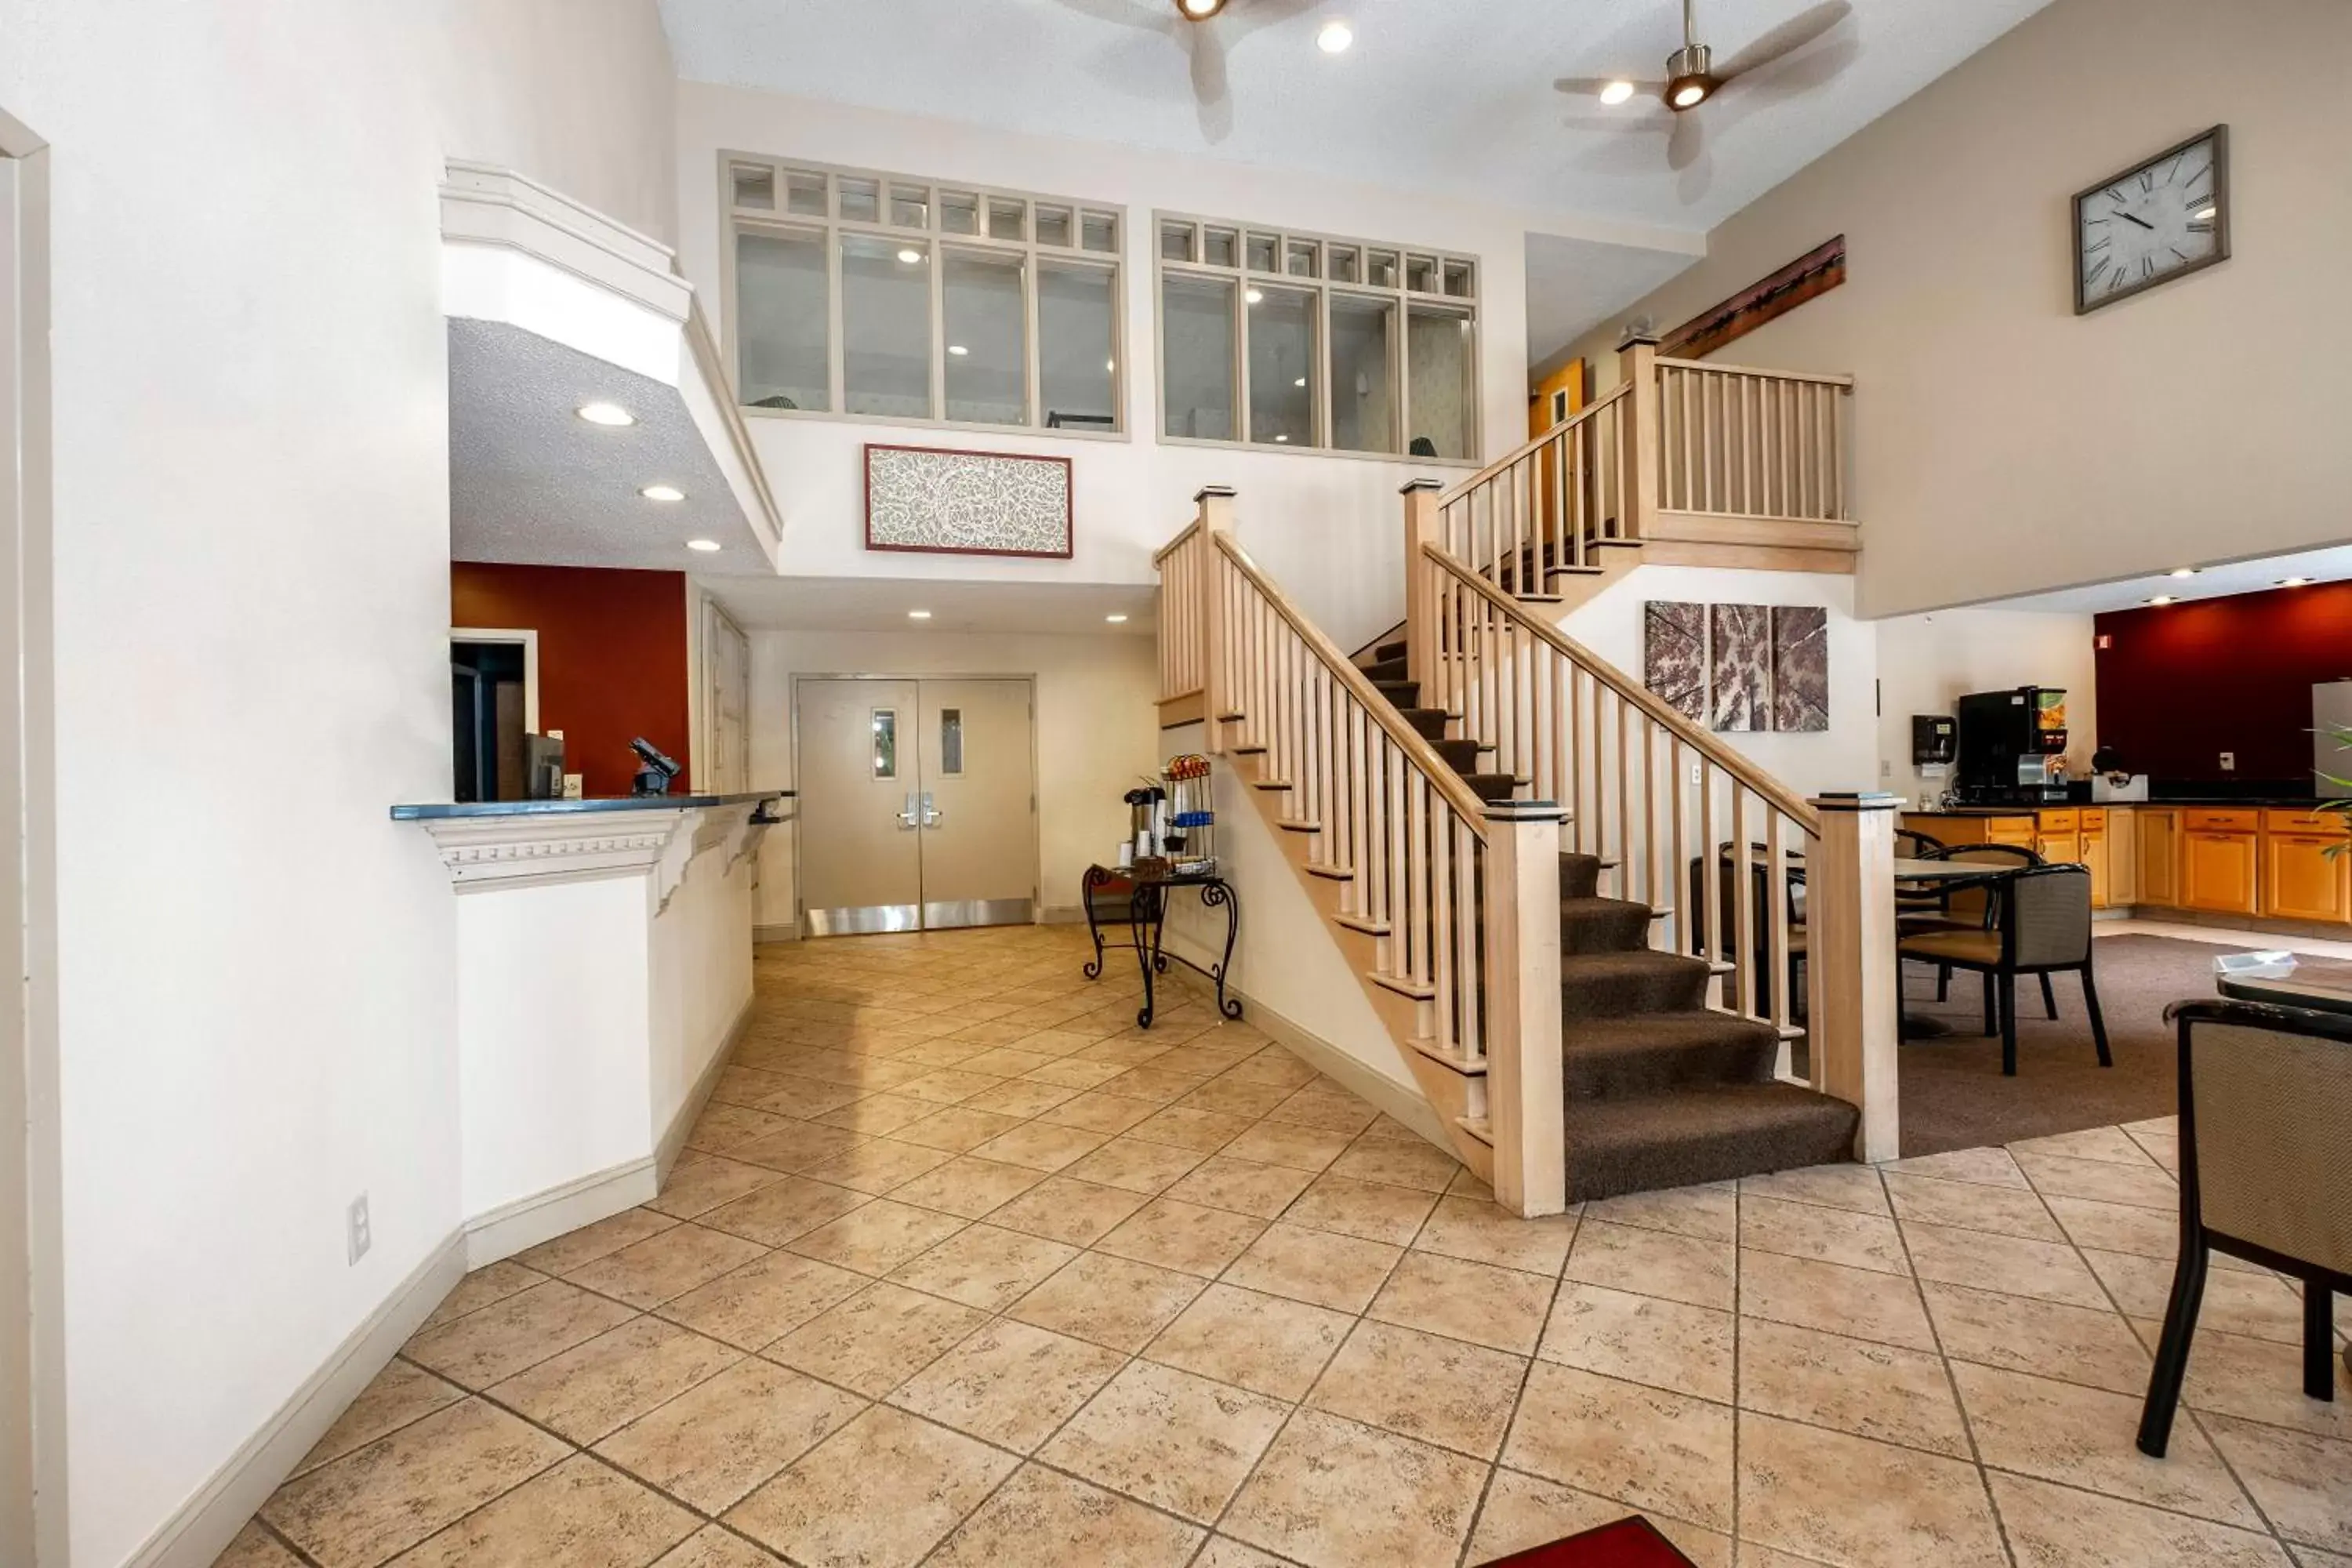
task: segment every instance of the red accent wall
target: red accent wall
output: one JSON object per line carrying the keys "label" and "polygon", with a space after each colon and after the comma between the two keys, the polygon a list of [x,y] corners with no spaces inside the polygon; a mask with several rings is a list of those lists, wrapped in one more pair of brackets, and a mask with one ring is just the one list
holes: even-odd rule
{"label": "red accent wall", "polygon": [[[2130,768],[2162,780],[2294,780],[2305,793],[2312,784],[2311,685],[2352,676],[2352,583],[2335,583],[2104,614],[2095,617],[2095,630],[2113,643],[2096,652],[2098,742],[2119,748]],[[2223,751],[2235,752],[2235,772],[2223,773],[2218,760]]]}
{"label": "red accent wall", "polygon": [[672,788],[683,792],[691,778],[687,599],[683,573],[453,562],[451,568],[451,624],[456,626],[534,629],[539,633],[540,726],[565,732],[565,768],[583,774],[583,790],[589,797],[626,795],[637,764],[627,742],[641,734],[687,768]]}

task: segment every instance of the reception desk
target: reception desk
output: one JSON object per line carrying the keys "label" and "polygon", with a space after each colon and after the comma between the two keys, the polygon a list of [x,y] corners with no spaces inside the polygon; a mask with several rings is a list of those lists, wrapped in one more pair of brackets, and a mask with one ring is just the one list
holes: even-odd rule
{"label": "reception desk", "polygon": [[751,1007],[755,851],[767,827],[790,816],[789,794],[394,806],[394,819],[415,822],[434,842],[457,897],[457,1067],[467,1268],[476,1268],[655,1196]]}

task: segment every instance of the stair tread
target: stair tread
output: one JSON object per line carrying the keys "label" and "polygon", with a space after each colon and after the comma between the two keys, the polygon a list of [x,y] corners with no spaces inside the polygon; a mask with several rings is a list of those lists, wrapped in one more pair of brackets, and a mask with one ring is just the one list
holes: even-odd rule
{"label": "stair tread", "polygon": [[1702,959],[1645,947],[1612,952],[1565,954],[1560,958],[1564,984],[1575,976],[1593,979],[1712,973],[1709,964]]}
{"label": "stair tread", "polygon": [[1856,1108],[1807,1089],[1776,1081],[1684,1086],[1658,1094],[1614,1100],[1572,1100],[1567,1102],[1570,1198],[1580,1201],[1848,1160],[1859,1113]]}

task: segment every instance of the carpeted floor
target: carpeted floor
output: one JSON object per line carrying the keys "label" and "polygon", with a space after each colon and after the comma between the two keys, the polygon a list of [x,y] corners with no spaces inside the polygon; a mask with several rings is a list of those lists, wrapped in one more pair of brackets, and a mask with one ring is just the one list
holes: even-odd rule
{"label": "carpeted floor", "polygon": [[1906,1042],[1901,1067],[1902,1151],[1907,1156],[1942,1152],[2164,1116],[2175,1111],[2176,1037],[2161,1019],[2171,1001],[2216,996],[2211,964],[2216,955],[2242,949],[2146,935],[2116,935],[2095,942],[2095,971],[2115,1061],[2110,1069],[2098,1067],[2077,976],[2053,976],[2060,1017],[2048,1020],[2032,978],[2019,981],[2019,1072],[2014,1079],[2002,1077],[1999,1038],[1984,1037],[1979,979],[1956,973],[1948,1002],[1937,1004],[1933,972],[1919,963],[1905,964],[1906,1011],[1946,1021],[1955,1032],[1943,1039]]}

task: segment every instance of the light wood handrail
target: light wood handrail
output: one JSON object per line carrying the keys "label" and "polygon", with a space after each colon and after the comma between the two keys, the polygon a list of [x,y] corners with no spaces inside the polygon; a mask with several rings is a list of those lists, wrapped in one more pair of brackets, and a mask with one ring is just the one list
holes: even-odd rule
{"label": "light wood handrail", "polygon": [[1820,834],[1820,820],[1816,809],[1796,793],[1651,693],[1609,663],[1538,616],[1531,616],[1515,597],[1500,590],[1438,546],[1423,545],[1423,556],[1612,690],[1619,698],[1669,731],[1811,836]]}
{"label": "light wood handrail", "polygon": [[1699,371],[1766,379],[1828,384],[1852,390],[1856,383],[1853,375],[1798,372],[1725,363],[1708,360],[1696,360],[1659,356],[1654,362],[1658,367]]}
{"label": "light wood handrail", "polygon": [[1151,558],[1152,565],[1157,566],[1198,534],[1201,529],[1201,522],[1197,519],[1175,535],[1164,545],[1155,552]]}
{"label": "light wood handrail", "polygon": [[1560,437],[1569,429],[1596,418],[1601,411],[1630,394],[1631,384],[1621,383],[1575,413],[1441,494],[1439,501],[1441,508],[1454,503],[1486,484],[1490,483]]}
{"label": "light wood handrail", "polygon": [[1218,532],[1213,542],[1297,637],[1340,682],[1344,689],[1355,700],[1477,837],[1484,841],[1486,805],[1421,733],[1405,721],[1394,707],[1331,640],[1303,614],[1286,594],[1265,575],[1230,533]]}

